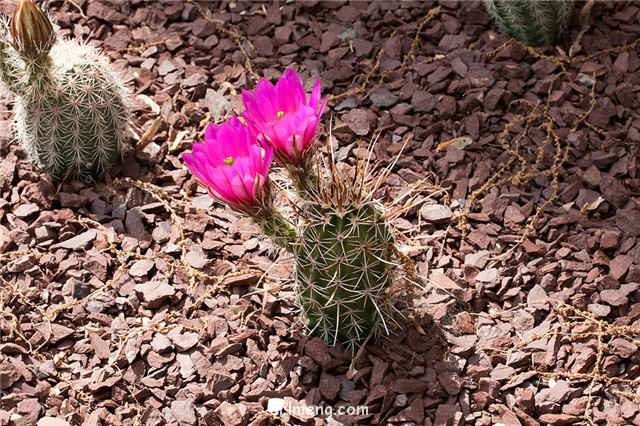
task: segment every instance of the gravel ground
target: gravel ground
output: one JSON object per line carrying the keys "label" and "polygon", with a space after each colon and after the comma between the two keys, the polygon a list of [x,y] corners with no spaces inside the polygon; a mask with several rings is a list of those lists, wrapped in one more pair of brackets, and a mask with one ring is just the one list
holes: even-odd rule
{"label": "gravel ground", "polygon": [[[139,141],[133,140],[122,164],[102,184],[58,183],[32,166],[11,134],[11,96],[4,94],[0,102],[0,425],[378,425],[640,425],[640,229],[638,144],[640,140],[640,6],[634,2],[598,2],[584,20],[577,17],[584,3],[576,4],[574,25],[557,47],[530,49],[496,32],[480,1],[225,2],[53,0],[49,7],[63,32],[102,47],[131,90]],[[260,76],[275,80],[289,66],[299,70],[309,89],[319,77],[329,104],[322,123],[331,127],[338,161],[353,162],[375,141],[373,160],[378,175],[397,158],[379,198],[390,203],[413,186],[415,205],[394,222],[422,280],[414,295],[414,317],[426,334],[404,319],[393,335],[367,345],[352,364],[352,352],[305,335],[294,304],[290,258],[274,249],[248,220],[211,201],[183,166],[179,155],[201,138],[205,125],[242,112],[241,89],[253,87]],[[267,412],[268,401],[285,404],[281,413]],[[0,12],[11,13],[14,5],[4,2]]]}

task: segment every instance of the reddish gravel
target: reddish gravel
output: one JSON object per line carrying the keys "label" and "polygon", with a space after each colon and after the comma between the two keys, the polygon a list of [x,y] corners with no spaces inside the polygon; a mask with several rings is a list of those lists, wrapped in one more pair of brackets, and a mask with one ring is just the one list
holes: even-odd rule
{"label": "reddish gravel", "polygon": [[[104,184],[56,183],[33,167],[11,136],[11,96],[4,94],[0,102],[0,425],[365,425],[640,425],[640,229],[638,144],[640,140],[640,7],[632,2],[597,3],[583,28],[578,19],[557,47],[529,49],[494,31],[480,1],[381,1],[220,2],[51,0],[51,13],[64,32],[103,47],[132,92],[136,126],[141,136]],[[393,335],[366,346],[351,366],[352,352],[304,335],[293,298],[290,258],[275,251],[248,220],[211,201],[183,167],[179,155],[200,139],[206,124],[242,112],[241,89],[253,87],[258,76],[276,80],[289,65],[300,71],[310,89],[318,76],[330,101],[323,125],[331,127],[338,161],[354,162],[374,140],[376,175],[400,155],[380,197],[390,202],[414,185],[417,205],[396,221],[423,282],[415,295],[415,315],[426,336],[404,319]],[[285,404],[281,414],[267,412],[268,404]],[[14,5],[3,2],[0,12],[11,13]]]}

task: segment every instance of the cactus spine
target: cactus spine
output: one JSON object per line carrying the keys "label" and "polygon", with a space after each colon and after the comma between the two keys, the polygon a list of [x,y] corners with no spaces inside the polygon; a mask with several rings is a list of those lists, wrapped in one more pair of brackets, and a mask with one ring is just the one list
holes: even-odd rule
{"label": "cactus spine", "polygon": [[327,206],[313,203],[306,209],[313,219],[302,228],[294,250],[296,261],[296,280],[303,319],[308,329],[319,335],[329,344],[346,343],[352,347],[362,342],[370,334],[379,335],[381,331],[386,330],[392,311],[389,294],[392,278],[392,262],[390,246],[394,243],[394,238],[380,211],[372,204],[351,203],[343,207]]}
{"label": "cactus spine", "polygon": [[574,0],[484,0],[486,8],[493,18],[500,30],[515,39],[534,46],[555,43],[563,32],[568,24],[571,16]]}
{"label": "cactus spine", "polygon": [[[7,87],[15,96],[15,112],[14,127],[19,141],[32,159],[44,170],[61,180],[71,170],[76,177],[87,180],[100,179],[120,157],[130,119],[130,111],[124,86],[109,66],[108,60],[93,47],[74,40],[63,39],[54,34],[52,44],[36,54],[32,51],[20,49],[15,46],[30,46],[23,40],[15,40],[20,34],[9,34],[8,21],[0,21],[0,74]],[[36,8],[44,19],[49,19],[29,0],[22,0],[19,6]],[[11,35],[15,43],[8,42]],[[14,16],[14,22],[20,16]]]}

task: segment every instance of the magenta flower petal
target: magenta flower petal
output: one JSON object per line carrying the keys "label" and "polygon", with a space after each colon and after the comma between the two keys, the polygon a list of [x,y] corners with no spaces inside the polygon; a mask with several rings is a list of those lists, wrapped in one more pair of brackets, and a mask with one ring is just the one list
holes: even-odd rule
{"label": "magenta flower petal", "polygon": [[321,82],[317,81],[308,99],[304,91],[303,82],[299,74],[289,67],[275,85],[264,79],[260,80],[254,91],[243,91],[242,97],[246,110],[243,115],[248,127],[263,147],[272,147],[276,161],[284,166],[288,165],[299,166],[302,162],[304,154],[309,150],[317,136],[317,130],[321,115],[326,105],[326,99],[321,104]]}
{"label": "magenta flower petal", "polygon": [[318,110],[316,117],[317,120],[319,120],[327,104],[328,99],[324,99],[324,100],[321,106]]}
{"label": "magenta flower petal", "polygon": [[[316,110],[319,104],[321,93],[321,84],[320,80],[317,80],[315,85],[310,96],[309,102],[309,106]],[[325,103],[326,105],[326,101],[325,99]]]}
{"label": "magenta flower petal", "polygon": [[293,69],[289,68],[285,72],[280,80],[276,83],[276,98],[280,107],[282,107],[278,109],[287,114],[294,113],[300,105],[306,104],[306,96],[304,92],[302,79]]}
{"label": "magenta flower petal", "polygon": [[305,139],[313,138],[317,135],[315,135],[316,129],[311,120],[308,119],[305,121],[306,127],[304,134]]}
{"label": "magenta flower petal", "polygon": [[212,197],[233,207],[249,212],[254,212],[265,204],[268,196],[268,172],[273,156],[273,148],[262,149],[250,129],[241,123],[237,117],[233,117],[221,125],[210,124],[205,131],[204,143],[192,145],[192,153],[184,153],[183,158],[187,167],[207,190]]}

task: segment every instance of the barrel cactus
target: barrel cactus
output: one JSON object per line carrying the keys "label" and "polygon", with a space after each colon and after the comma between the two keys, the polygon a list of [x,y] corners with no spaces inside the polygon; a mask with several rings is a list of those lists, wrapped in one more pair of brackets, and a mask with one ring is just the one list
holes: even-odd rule
{"label": "barrel cactus", "polygon": [[[253,219],[276,244],[293,254],[295,265],[295,286],[303,322],[310,332],[322,337],[328,344],[342,343],[354,348],[369,339],[388,332],[393,310],[392,286],[397,270],[394,259],[398,252],[394,248],[394,234],[382,207],[371,199],[362,167],[350,179],[342,175],[335,164],[326,169],[315,162],[318,123],[327,101],[321,102],[319,80],[307,100],[300,76],[289,68],[275,86],[265,80],[260,81],[254,92],[243,92],[246,128],[235,116],[220,126],[211,124],[206,131],[204,144],[193,145],[192,152],[183,155],[186,164],[211,196]],[[272,160],[289,173],[293,193],[287,196],[293,205],[292,214],[286,217],[275,208],[273,190],[283,185],[274,185],[267,174]]]}
{"label": "barrel cactus", "polygon": [[15,96],[15,113],[14,126],[17,138],[32,159],[44,170],[62,180],[69,172],[84,180],[100,179],[120,158],[130,120],[130,111],[124,86],[110,66],[106,57],[93,47],[76,40],[62,38],[55,33],[48,18],[32,0],[21,0],[11,21],[4,20],[0,22],[0,76],[7,87]]}
{"label": "barrel cactus", "polygon": [[374,204],[348,203],[341,207],[335,205],[325,206],[314,204],[306,208],[310,214],[310,222],[301,227],[300,236],[294,250],[296,263],[295,274],[303,320],[308,329],[319,335],[329,344],[346,343],[352,346],[362,342],[369,334],[380,335],[387,328],[392,312],[389,292],[392,282],[394,265],[391,248],[394,241],[393,235],[380,210]]}
{"label": "barrel cactus", "polygon": [[566,28],[570,20],[573,7],[575,0],[484,0],[485,6],[495,21],[500,30],[515,39],[534,46],[555,43]]}

